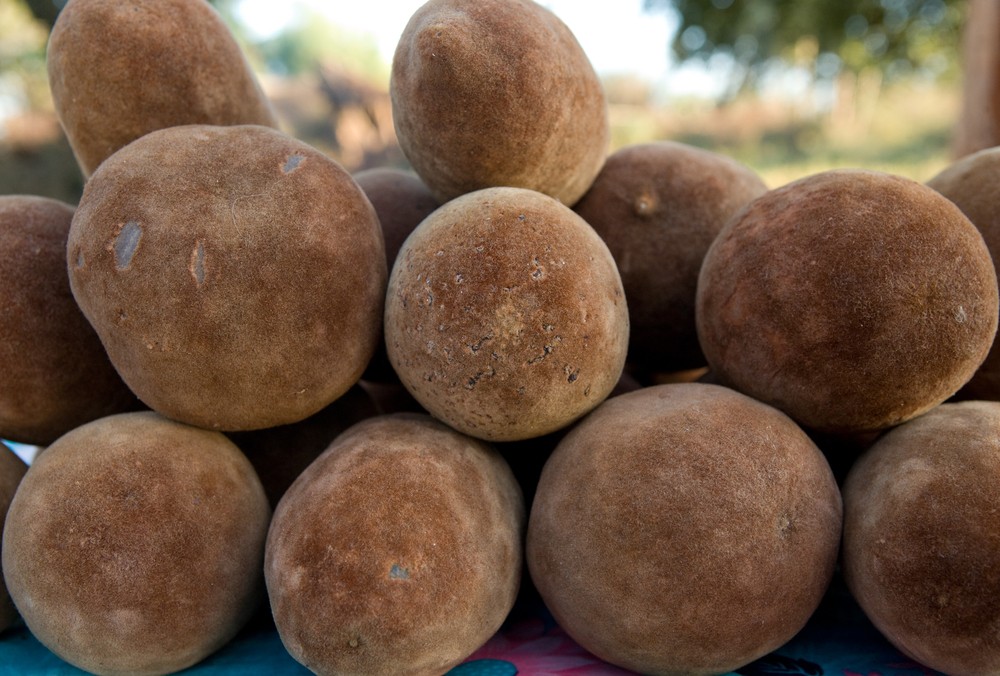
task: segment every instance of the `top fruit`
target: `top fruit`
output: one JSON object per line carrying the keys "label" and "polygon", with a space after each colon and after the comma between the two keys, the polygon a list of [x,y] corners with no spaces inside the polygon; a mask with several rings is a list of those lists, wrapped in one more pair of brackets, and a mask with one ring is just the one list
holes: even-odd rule
{"label": "top fruit", "polygon": [[47,54],[48,74],[55,107],[81,169],[87,177],[113,152],[147,133],[169,127],[190,124],[236,125],[253,124],[278,127],[269,105],[241,51],[221,17],[203,0],[70,0],[59,16],[52,30]]}
{"label": "top fruit", "polygon": [[497,186],[527,187],[572,205],[583,195],[601,168],[609,141],[607,108],[600,81],[573,34],[554,14],[529,0],[430,0],[411,17],[395,51],[390,88],[394,120],[400,144],[412,166],[442,203],[472,190]]}

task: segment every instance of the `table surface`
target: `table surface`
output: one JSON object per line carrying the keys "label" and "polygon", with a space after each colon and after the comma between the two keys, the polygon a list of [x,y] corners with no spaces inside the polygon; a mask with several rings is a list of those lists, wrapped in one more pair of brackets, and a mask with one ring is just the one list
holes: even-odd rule
{"label": "table surface", "polygon": [[[937,673],[906,658],[880,636],[836,579],[823,603],[802,632],[777,651],[736,671],[743,676],[929,676]],[[497,635],[460,665],[449,672],[449,676],[611,676],[631,673],[602,662],[585,651],[564,633],[540,604],[531,601],[519,605]],[[311,673],[294,661],[284,649],[272,624],[259,619],[249,626],[226,647],[199,664],[181,673],[187,676],[218,676],[236,674],[268,674],[272,676],[302,676]],[[66,676],[86,673],[65,663],[40,644],[23,626],[19,625],[0,635],[0,675]]]}

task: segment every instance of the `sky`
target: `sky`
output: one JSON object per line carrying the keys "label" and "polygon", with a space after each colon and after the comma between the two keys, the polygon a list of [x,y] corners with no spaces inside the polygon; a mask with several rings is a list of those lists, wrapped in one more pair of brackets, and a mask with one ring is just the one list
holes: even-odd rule
{"label": "sky", "polygon": [[[653,83],[685,77],[683,73],[671,68],[669,48],[675,25],[675,19],[664,11],[642,12],[643,0],[616,0],[610,12],[611,2],[582,2],[578,0],[540,0],[540,4],[549,8],[571,29],[600,75],[635,74]],[[423,4],[423,0],[369,0],[349,3],[326,0],[242,0],[240,12],[248,28],[259,37],[269,37],[294,21],[304,6],[321,13],[337,26],[373,37],[385,61],[390,63],[399,37],[412,14]]]}

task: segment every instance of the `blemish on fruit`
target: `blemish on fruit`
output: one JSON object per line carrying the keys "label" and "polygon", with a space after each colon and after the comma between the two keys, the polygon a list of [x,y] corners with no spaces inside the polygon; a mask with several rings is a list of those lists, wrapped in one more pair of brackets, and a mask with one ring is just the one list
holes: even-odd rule
{"label": "blemish on fruit", "polygon": [[282,170],[286,174],[291,173],[299,167],[305,158],[302,154],[296,152],[289,156]]}
{"label": "blemish on fruit", "polygon": [[393,564],[390,570],[389,575],[390,579],[397,579],[408,580],[410,577],[409,570],[397,564]]}
{"label": "blemish on fruit", "polygon": [[489,334],[482,337],[475,343],[470,343],[468,346],[471,352],[475,355],[481,349],[485,343],[493,339],[493,334]]}
{"label": "blemish on fruit", "polygon": [[562,342],[562,336],[557,335],[552,342],[543,346],[543,353],[526,361],[528,365],[532,365],[542,361],[552,353],[557,345]]}
{"label": "blemish on fruit", "polygon": [[136,221],[129,221],[123,226],[115,240],[114,245],[114,250],[116,265],[116,269],[123,270],[129,267],[139,246],[143,232],[141,226]]}
{"label": "blemish on fruit", "polygon": [[203,241],[198,240],[192,252],[189,269],[198,287],[203,286],[205,279],[205,251]]}

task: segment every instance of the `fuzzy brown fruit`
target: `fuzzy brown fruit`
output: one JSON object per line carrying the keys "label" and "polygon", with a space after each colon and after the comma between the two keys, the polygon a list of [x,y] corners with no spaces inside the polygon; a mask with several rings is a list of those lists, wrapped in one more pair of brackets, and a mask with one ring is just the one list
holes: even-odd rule
{"label": "fuzzy brown fruit", "polygon": [[271,508],[275,508],[283,495],[295,480],[334,440],[337,436],[356,423],[377,414],[375,400],[359,385],[355,385],[331,404],[312,416],[296,423],[252,431],[232,433],[227,435],[241,450],[250,461],[261,480]]}
{"label": "fuzzy brown fruit", "polygon": [[[0,442],[0,538],[2,538],[4,523],[9,507],[17,488],[27,469],[25,463],[8,447]],[[16,621],[18,614],[0,574],[0,634]],[[0,553],[2,553],[2,546],[0,546]]]}
{"label": "fuzzy brown fruit", "polygon": [[610,399],[579,423],[559,444],[543,470],[530,515],[526,559],[533,581],[561,627],[585,648],[610,663],[645,674],[716,674],[731,671],[781,646],[796,634],[815,610],[831,580],[838,553],[842,516],[840,494],[826,460],[804,432],[779,411],[726,388],[691,383],[650,387]]}
{"label": "fuzzy brown fruit", "polygon": [[943,405],[884,434],[852,468],[844,489],[845,514],[843,567],[846,583],[872,622],[897,648],[930,668],[950,674],[994,674],[1000,672],[1000,652],[995,631],[1000,621],[1000,529],[995,518],[1000,506],[1000,402],[965,402]]}
{"label": "fuzzy brown fruit", "polygon": [[770,192],[750,203],[729,223],[710,248],[700,273],[696,307],[698,335],[711,368],[721,382],[777,407],[807,427],[826,432],[851,433],[884,429],[926,412],[955,393],[970,378],[987,354],[997,328],[998,299],[996,274],[983,238],[956,206],[930,188],[905,178],[870,171],[839,170],[816,174]]}
{"label": "fuzzy brown fruit", "polygon": [[570,206],[581,197],[602,167],[610,136],[605,98],[600,81],[572,33],[553,13],[530,0],[430,0],[414,13],[401,36],[393,60],[390,88],[397,137],[408,160],[441,203],[465,193],[493,186],[516,186],[543,192]]}
{"label": "fuzzy brown fruit", "polygon": [[494,441],[509,441],[544,435],[569,424],[600,403],[613,389],[622,371],[628,342],[628,312],[618,272],[608,249],[593,230],[565,205],[537,192],[515,188],[490,188],[460,197],[438,209],[415,230],[402,248],[391,274],[385,308],[385,334],[389,359],[403,383],[425,409],[460,432]]}
{"label": "fuzzy brown fruit", "polygon": [[168,417],[202,427],[230,431],[267,428],[299,421],[322,409],[355,384],[376,349],[387,277],[382,238],[373,207],[347,172],[318,151],[279,132],[260,126],[213,127],[196,125],[156,131],[132,143],[105,161],[87,184],[68,237],[68,262],[72,292],[125,381],[147,405]]}
{"label": "fuzzy brown fruit", "polygon": [[66,272],[66,244],[74,209],[69,205],[44,197],[0,195],[0,257],[4,262],[0,270],[0,360],[0,438],[36,445],[47,445],[66,432],[96,418],[138,407],[138,402],[115,371],[99,339],[74,301]]}
{"label": "fuzzy brown fruit", "polygon": [[[412,172],[391,168],[373,168],[355,173],[354,178],[372,203],[381,225],[384,240],[387,265],[390,271],[404,241],[417,226],[440,205],[420,178]],[[363,379],[383,383],[399,382],[389,362],[385,349],[384,338],[380,338],[376,352],[363,375]]]}
{"label": "fuzzy brown fruit", "polygon": [[[942,194],[957,205],[981,233],[994,262],[1000,260],[1000,171],[1000,148],[990,148],[968,156],[949,166],[929,181],[928,185]],[[958,396],[963,399],[1000,400],[1000,345],[995,341],[983,363],[965,386],[959,391]]]}
{"label": "fuzzy brown fruit", "polygon": [[654,142],[626,147],[610,155],[591,188],[573,208],[606,242],[618,266],[628,303],[630,318],[629,368],[645,373],[676,372],[705,366],[705,359],[699,346],[695,324],[695,298],[698,275],[705,253],[728,219],[748,202],[767,191],[765,184],[752,170],[722,155],[674,142]]}
{"label": "fuzzy brown fruit", "polygon": [[495,633],[512,607],[521,575],[524,505],[517,483],[499,454],[482,442],[468,438],[423,415],[401,414],[367,420],[349,429],[292,484],[276,511],[268,537],[265,573],[273,614],[281,639],[293,657],[317,674],[388,674],[407,676],[442,674],[466,658]]}
{"label": "fuzzy brown fruit", "polygon": [[412,172],[398,169],[382,167],[364,170],[355,173],[353,177],[371,202],[378,216],[384,237],[387,266],[391,268],[403,243],[416,227],[440,205],[420,178]]}
{"label": "fuzzy brown fruit", "polygon": [[112,416],[89,423],[61,437],[34,460],[11,503],[3,534],[3,569],[10,595],[33,635],[62,659],[95,674],[119,675],[165,674],[193,665],[226,643],[248,619],[260,599],[263,550],[270,512],[262,487],[250,463],[224,435],[169,421],[150,411]]}
{"label": "fuzzy brown fruit", "polygon": [[242,125],[255,124],[278,127],[269,105],[237,43],[218,13],[205,0],[71,0],[61,11],[50,36],[47,52],[49,81],[57,113],[85,177],[91,175],[106,158],[135,139],[159,129],[190,124]]}

